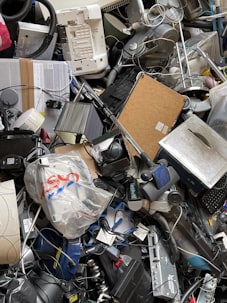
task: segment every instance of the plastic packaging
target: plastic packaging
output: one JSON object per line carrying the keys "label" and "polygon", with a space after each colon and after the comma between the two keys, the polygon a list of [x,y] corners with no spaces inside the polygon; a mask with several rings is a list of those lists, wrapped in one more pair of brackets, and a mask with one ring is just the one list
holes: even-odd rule
{"label": "plastic packaging", "polygon": [[107,206],[112,196],[110,193],[100,188],[95,187],[89,170],[79,153],[73,152],[66,154],[50,154],[41,157],[27,166],[24,176],[24,180],[27,191],[33,200],[37,203],[41,204],[44,211],[48,219],[57,230],[62,233],[65,238],[70,239],[74,239],[82,235],[91,224],[97,221],[99,217]]}

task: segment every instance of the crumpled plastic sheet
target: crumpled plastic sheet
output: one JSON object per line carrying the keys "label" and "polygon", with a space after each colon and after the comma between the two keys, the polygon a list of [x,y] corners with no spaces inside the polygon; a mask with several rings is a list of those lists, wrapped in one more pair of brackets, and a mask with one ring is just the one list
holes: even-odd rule
{"label": "crumpled plastic sheet", "polygon": [[26,169],[24,176],[24,180],[27,191],[34,201],[42,205],[45,214],[54,227],[68,239],[74,239],[82,235],[90,225],[96,222],[107,206],[111,199],[112,194],[102,189],[95,186],[89,170],[86,164],[78,152],[73,152],[68,154],[52,154],[46,155],[29,164]]}

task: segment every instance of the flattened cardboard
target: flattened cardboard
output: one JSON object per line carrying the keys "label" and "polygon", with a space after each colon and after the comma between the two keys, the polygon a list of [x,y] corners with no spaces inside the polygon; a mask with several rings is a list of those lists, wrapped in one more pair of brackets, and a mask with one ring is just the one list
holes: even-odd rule
{"label": "flattened cardboard", "polygon": [[[159,141],[168,134],[173,127],[184,105],[184,97],[175,91],[145,74],[141,74],[131,91],[130,95],[127,99],[122,111],[118,117],[119,121],[144,152],[146,152],[151,159],[154,159],[159,149]],[[133,146],[126,142],[128,149],[132,155],[136,155],[137,153]]]}

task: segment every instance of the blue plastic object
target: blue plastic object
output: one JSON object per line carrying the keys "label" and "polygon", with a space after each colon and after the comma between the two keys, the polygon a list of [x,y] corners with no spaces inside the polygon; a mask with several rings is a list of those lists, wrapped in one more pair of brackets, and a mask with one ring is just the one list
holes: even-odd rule
{"label": "blue plastic object", "polygon": [[[39,235],[36,240],[35,244],[35,248],[38,254],[41,256],[44,263],[52,274],[56,277],[63,280],[70,281],[75,275],[77,271],[78,266],[80,257],[80,238],[69,240],[63,237],[53,230],[47,229],[49,230],[43,230]],[[57,247],[58,249],[54,248]]]}

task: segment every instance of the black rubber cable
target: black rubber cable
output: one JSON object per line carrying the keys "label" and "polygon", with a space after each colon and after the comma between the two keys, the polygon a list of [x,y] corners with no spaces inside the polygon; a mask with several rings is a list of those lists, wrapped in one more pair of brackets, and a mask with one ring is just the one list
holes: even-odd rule
{"label": "black rubber cable", "polygon": [[[31,10],[32,6],[32,1],[30,0],[25,0],[21,10],[15,14],[13,15],[8,15],[4,14],[3,10],[5,3],[6,5],[8,0],[0,0],[0,11],[4,20],[9,23],[17,22],[17,21],[21,20],[26,17],[30,10]],[[9,5],[10,6],[12,7],[13,4]]]}
{"label": "black rubber cable", "polygon": [[[47,9],[50,15],[50,21],[49,30],[44,39],[40,47],[34,52],[25,56],[27,58],[32,58],[34,59],[38,57],[44,53],[49,46],[54,36],[54,34],[56,30],[57,19],[55,10],[51,3],[47,0],[37,0],[35,1],[39,2],[44,5]],[[0,11],[5,21],[11,23],[16,22],[25,18],[30,11],[32,7],[32,0],[26,0],[23,5],[21,10],[17,13],[11,16],[2,13],[3,6],[6,4],[8,0],[0,0]]]}
{"label": "black rubber cable", "polygon": [[192,293],[199,287],[200,287],[200,286],[202,282],[202,280],[197,280],[185,293],[181,299],[180,303],[186,303]]}
{"label": "black rubber cable", "polygon": [[47,9],[50,15],[50,20],[51,22],[49,27],[49,31],[47,35],[45,37],[40,47],[34,52],[32,54],[26,55],[26,58],[31,58],[35,59],[36,58],[43,54],[43,52],[47,49],[51,42],[54,36],[54,34],[56,30],[57,19],[54,7],[52,5],[48,0],[35,0],[43,4]]}

